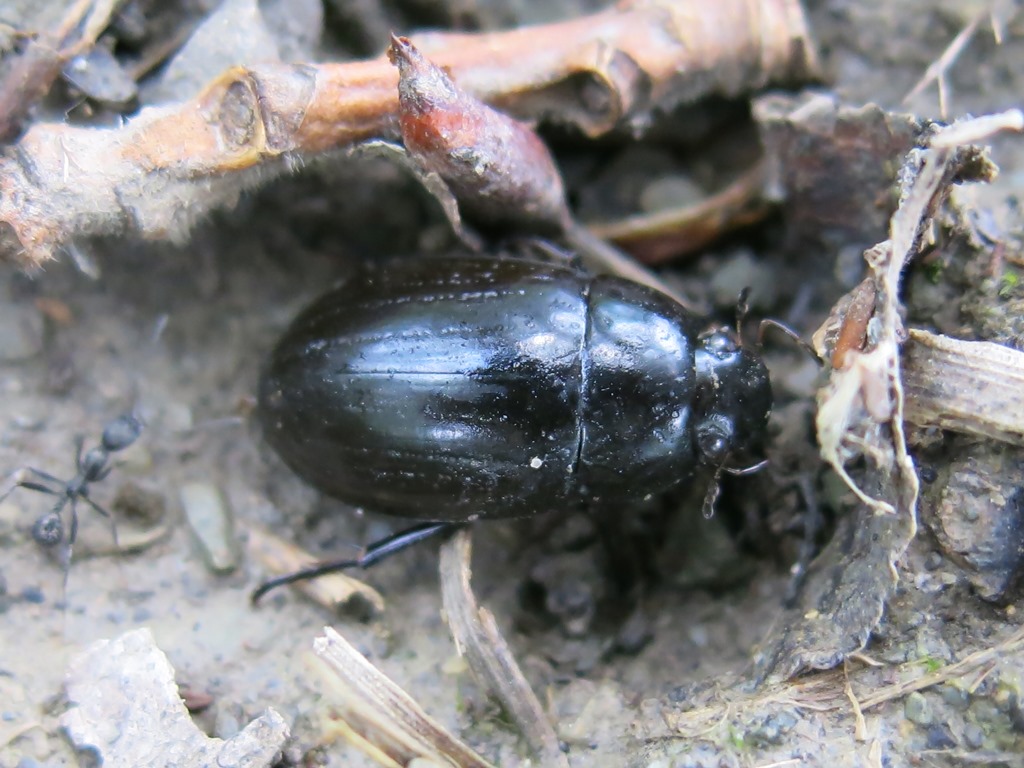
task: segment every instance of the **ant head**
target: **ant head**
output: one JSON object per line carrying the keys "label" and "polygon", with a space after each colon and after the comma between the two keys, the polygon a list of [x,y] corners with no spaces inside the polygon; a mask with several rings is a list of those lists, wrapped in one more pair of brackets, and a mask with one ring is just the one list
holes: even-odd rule
{"label": "ant head", "polygon": [[144,426],[143,421],[133,414],[124,414],[110,422],[103,431],[101,442],[103,449],[109,452],[116,452],[126,448],[137,440]]}

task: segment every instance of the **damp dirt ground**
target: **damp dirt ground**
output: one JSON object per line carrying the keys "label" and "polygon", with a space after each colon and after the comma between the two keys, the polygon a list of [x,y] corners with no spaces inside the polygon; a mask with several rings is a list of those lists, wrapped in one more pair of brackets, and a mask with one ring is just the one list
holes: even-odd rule
{"label": "damp dirt ground", "polygon": [[[329,623],[420,702],[430,714],[499,766],[531,764],[515,733],[481,695],[460,663],[441,614],[436,548],[429,543],[380,566],[365,577],[386,597],[386,609],[374,618],[332,613],[285,591],[253,609],[247,597],[265,573],[245,547],[249,527],[262,525],[320,552],[344,552],[392,530],[395,522],[358,514],[303,487],[263,445],[251,414],[260,364],[277,335],[304,304],[344,275],[355,259],[413,251],[431,207],[403,173],[378,162],[311,168],[262,190],[197,228],[183,247],[108,240],[88,245],[102,275],[92,280],[63,259],[32,278],[0,265],[0,471],[30,465],[64,478],[73,474],[75,436],[93,446],[108,420],[134,408],[147,419],[146,429],[92,496],[114,512],[134,506],[141,535],[138,552],[110,554],[109,525],[82,507],[80,540],[66,579],[60,563],[31,540],[31,524],[50,507],[46,497],[21,489],[0,505],[0,766],[92,765],[90,753],[75,753],[59,729],[63,680],[69,661],[89,643],[146,625],[176,669],[178,683],[213,700],[195,719],[206,732],[226,738],[271,706],[293,725],[286,762],[369,767],[369,758],[324,736],[321,685],[308,659],[313,638]],[[989,684],[949,683],[895,698],[870,710],[862,732],[852,706],[795,694],[746,709],[722,705],[725,691],[744,689],[757,645],[779,616],[791,563],[726,543],[706,573],[694,575],[675,562],[677,576],[660,585],[645,607],[651,640],[638,648],[616,641],[625,609],[614,604],[577,637],[530,599],[531,590],[560,568],[568,581],[598,590],[593,564],[531,544],[536,522],[482,524],[474,533],[474,586],[480,601],[494,612],[530,681],[553,715],[573,766],[1024,765],[1018,690],[1024,676],[1020,650],[992,663]],[[835,91],[848,103],[876,102],[892,110],[981,5],[917,0],[897,4],[833,0],[808,4],[812,27]],[[865,654],[883,664],[933,667],[998,643],[1017,629],[1014,599],[998,607],[980,600],[924,529],[900,564],[901,584]],[[983,26],[949,73],[948,111],[953,116],[1015,107],[1024,89],[1024,30],[1012,28],[1000,47]],[[233,520],[238,568],[221,575],[210,569],[183,517],[180,489],[193,482],[219,489]],[[1024,187],[1024,142],[1000,138],[992,153],[1003,174],[982,196],[983,204],[1000,208]],[[678,268],[684,285],[694,295],[711,281],[715,252]],[[904,107],[924,117],[938,117],[937,91],[931,87]],[[687,731],[677,714],[716,705],[721,715]],[[830,672],[817,680],[841,692],[843,677]],[[808,317],[799,331],[807,336],[821,318]],[[786,257],[781,251],[762,255],[767,265]]]}

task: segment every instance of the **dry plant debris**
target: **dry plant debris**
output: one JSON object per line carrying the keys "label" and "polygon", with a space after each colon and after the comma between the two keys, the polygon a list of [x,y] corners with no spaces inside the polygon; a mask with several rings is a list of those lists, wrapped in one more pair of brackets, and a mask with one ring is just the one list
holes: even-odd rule
{"label": "dry plant debris", "polygon": [[[329,610],[334,610],[357,601],[368,609],[369,615],[379,615],[385,610],[385,602],[383,596],[371,586],[346,574],[339,572],[297,582],[292,586],[307,598]],[[317,563],[317,558],[305,550],[267,530],[256,526],[250,526],[246,528],[249,552],[268,575],[279,575],[296,572]]]}
{"label": "dry plant debris", "polygon": [[765,153],[765,197],[779,203],[789,236],[804,248],[833,250],[836,242],[867,247],[886,237],[896,204],[892,191],[894,174],[923,131],[922,121],[912,115],[889,112],[874,104],[853,106],[842,103],[835,95],[816,91],[790,95],[772,93],[754,100],[753,112]]}
{"label": "dry plant debris", "polygon": [[389,59],[399,70],[399,121],[404,146],[420,168],[441,178],[465,212],[485,226],[502,228],[517,234],[557,235],[569,226],[569,214],[560,173],[550,153],[538,135],[526,125],[488,106],[456,85],[441,68],[431,62],[406,38],[392,36]]}
{"label": "dry plant debris", "polygon": [[[364,62],[236,67],[215,78],[196,98],[178,105],[146,107],[122,128],[99,129],[40,123],[31,127],[0,161],[0,252],[27,268],[38,267],[79,236],[133,233],[152,239],[184,239],[193,223],[211,210],[234,204],[241,191],[313,156],[368,140],[393,137],[398,107],[397,73],[384,57]],[[733,0],[712,5],[664,0],[630,0],[596,14],[551,25],[474,35],[439,33],[413,36],[418,48],[470,93],[524,120],[544,119],[575,126],[592,136],[624,124],[640,129],[653,111],[716,92],[731,96],[781,81],[804,81],[815,75],[817,67],[800,4],[794,0]]]}
{"label": "dry plant debris", "polygon": [[[997,131],[1024,129],[1024,115],[1013,111],[930,131],[923,148],[910,151],[900,176],[900,203],[890,222],[890,238],[864,252],[871,276],[843,299],[814,338],[820,355],[837,363],[826,386],[819,391],[816,423],[822,458],[840,475],[861,502],[852,522],[847,521],[811,569],[799,614],[792,610],[766,643],[758,661],[761,676],[776,675],[787,677],[809,668],[829,668],[864,646],[882,616],[886,600],[898,581],[895,565],[916,533],[919,482],[904,436],[904,393],[899,350],[905,338],[898,290],[902,271],[916,255],[954,181],[989,179],[995,170],[970,142],[987,140]],[[860,457],[866,462],[861,478],[855,481],[845,467]]]}
{"label": "dry plant debris", "polygon": [[114,639],[95,642],[72,662],[68,670],[66,688],[72,706],[60,719],[77,748],[96,750],[103,765],[109,768],[132,768],[143,765],[159,768],[202,768],[213,765],[229,768],[257,768],[274,765],[289,735],[288,726],[278,713],[270,709],[229,740],[207,737],[193,722],[174,682],[174,671],[165,655],[156,645],[149,629],[136,629]]}
{"label": "dry plant debris", "polygon": [[[911,151],[901,174],[901,203],[891,219],[890,238],[865,252],[875,293],[873,317],[867,322],[863,347],[857,350],[843,330],[847,319],[830,318],[815,337],[819,353],[832,358],[839,341],[844,343],[839,366],[832,371],[828,385],[820,391],[816,423],[822,455],[864,504],[880,512],[914,515],[917,492],[916,474],[907,452],[903,432],[904,397],[898,350],[906,335],[900,318],[899,283],[903,268],[918,254],[924,237],[954,181],[989,179],[996,171],[970,142],[985,140],[1000,130],[1024,130],[1024,113],[1013,111],[966,121],[935,131],[924,149]],[[846,471],[846,466],[855,456],[863,456],[883,474],[877,485],[891,487],[886,499],[866,494]],[[863,288],[859,285],[847,303],[852,309],[863,305]],[[863,312],[856,312],[856,326],[862,325]],[[903,478],[892,483],[891,476]]]}
{"label": "dry plant debris", "polygon": [[529,126],[494,109],[457,86],[442,69],[425,58],[408,39],[393,37],[388,56],[399,70],[399,119],[404,147],[419,178],[440,203],[456,235],[475,252],[484,249],[480,235],[463,224],[465,219],[485,232],[521,238],[542,237],[559,239],[595,273],[612,273],[666,293],[684,305],[686,300],[652,273],[577,224],[569,209],[560,172],[543,141]]}
{"label": "dry plant debris", "polygon": [[904,387],[906,398],[905,418],[909,423],[922,427],[936,427],[1024,446],[1024,353],[996,343],[960,340],[918,329],[910,329],[909,338],[904,347]]}
{"label": "dry plant debris", "polygon": [[122,0],[77,0],[68,10],[58,28],[29,41],[22,52],[17,56],[11,69],[0,83],[0,142],[8,142],[16,137],[30,108],[47,93],[67,63],[93,46],[99,36],[109,24]]}
{"label": "dry plant debris", "polygon": [[471,588],[471,539],[469,530],[463,529],[442,545],[440,564],[442,594],[445,616],[460,654],[466,658],[472,671],[484,689],[499,702],[543,765],[568,768],[568,759],[561,749],[558,737],[544,710],[519,667],[507,643],[502,636],[492,613],[478,604]]}
{"label": "dry plant debris", "polygon": [[850,662],[842,668],[803,679],[766,686],[753,695],[734,690],[717,694],[715,702],[683,712],[667,714],[665,726],[674,737],[688,739],[692,744],[742,726],[744,722],[756,721],[759,713],[787,708],[809,712],[849,711],[854,721],[854,735],[857,740],[869,740],[869,728],[861,727],[874,711],[911,693],[953,682],[963,690],[972,691],[1001,663],[1012,664],[1024,649],[1024,629],[1018,629],[988,646],[972,651],[956,662],[941,665],[938,669],[928,670],[918,660],[899,665],[869,665]]}
{"label": "dry plant debris", "polygon": [[960,31],[936,60],[927,69],[922,77],[905,97],[902,103],[907,104],[932,84],[936,83],[938,93],[939,115],[945,120],[949,114],[947,107],[949,100],[948,95],[947,74],[973,37],[983,21],[988,21],[996,44],[1001,44],[1005,37],[1005,26],[1017,11],[1015,0],[992,0],[987,7],[979,11]]}
{"label": "dry plant debris", "polygon": [[490,764],[427,715],[411,696],[383,674],[333,629],[326,626],[323,636],[314,641],[314,652],[322,664],[325,678],[330,685],[331,697],[335,711],[330,729],[387,768],[403,768],[424,763],[435,766],[454,766],[458,768],[493,768]]}
{"label": "dry plant debris", "polygon": [[587,227],[596,237],[613,242],[646,264],[659,264],[680,256],[698,252],[727,233],[763,221],[774,208],[774,201],[768,200],[765,189],[766,181],[766,168],[760,164],[745,173],[722,190],[693,205],[637,215],[606,223],[594,223]]}

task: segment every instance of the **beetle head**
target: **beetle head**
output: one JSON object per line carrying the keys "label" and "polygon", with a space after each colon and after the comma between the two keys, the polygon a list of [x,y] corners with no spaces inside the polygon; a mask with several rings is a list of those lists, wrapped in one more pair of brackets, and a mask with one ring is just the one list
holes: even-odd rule
{"label": "beetle head", "polygon": [[695,408],[694,436],[699,459],[702,465],[720,470],[747,461],[759,450],[764,438],[772,401],[772,394],[767,370],[758,353],[742,345],[737,334],[727,329],[716,329],[701,336],[695,354],[698,393]]}

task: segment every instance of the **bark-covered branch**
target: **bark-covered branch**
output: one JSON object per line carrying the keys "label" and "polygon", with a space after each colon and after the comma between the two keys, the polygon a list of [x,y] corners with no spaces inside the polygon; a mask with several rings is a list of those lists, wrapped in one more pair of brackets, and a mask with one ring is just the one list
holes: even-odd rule
{"label": "bark-covered branch", "polygon": [[[73,238],[84,235],[135,233],[150,239],[184,239],[194,221],[214,209],[232,205],[241,191],[307,158],[369,139],[396,135],[397,70],[383,57],[360,62],[239,67],[222,72],[195,99],[176,105],[145,108],[122,128],[100,129],[45,123],[34,126],[0,158],[0,253],[28,268],[42,264]],[[739,95],[775,82],[807,80],[817,68],[798,0],[724,0],[713,5],[693,0],[631,0],[597,14],[549,25],[482,34],[437,33],[413,35],[413,42],[466,90],[518,117],[569,124],[592,136],[624,124],[640,130],[653,112],[712,93]]]}

